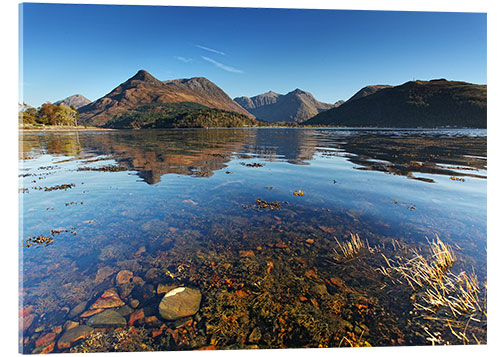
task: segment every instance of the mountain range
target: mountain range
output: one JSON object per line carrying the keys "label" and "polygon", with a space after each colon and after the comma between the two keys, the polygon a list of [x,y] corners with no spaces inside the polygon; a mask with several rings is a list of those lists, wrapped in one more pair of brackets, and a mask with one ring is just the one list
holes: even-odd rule
{"label": "mountain range", "polygon": [[310,93],[297,89],[284,95],[271,91],[252,97],[238,97],[233,100],[220,88],[208,79],[201,77],[160,81],[144,70],[139,70],[135,75],[119,85],[106,95],[92,102],[80,94],[74,95],[57,102],[78,108],[80,123],[84,125],[124,128],[201,127],[224,126],[263,126],[267,123],[298,123],[305,125],[362,127],[435,127],[446,126],[486,128],[487,86],[443,79],[424,81],[411,81],[398,86],[382,85],[370,85],[361,89],[345,102],[341,101],[331,104],[319,102]]}
{"label": "mountain range", "polygon": [[312,94],[299,89],[295,89],[285,95],[279,94],[271,91],[251,97],[245,96],[234,98],[235,101],[258,119],[271,123],[284,122],[290,122],[301,123],[311,118],[321,112],[341,105],[344,101],[340,101],[334,104],[322,103],[315,99]]}
{"label": "mountain range", "polygon": [[158,80],[145,70],[139,70],[135,75],[115,88],[111,92],[95,101],[79,108],[80,119],[83,124],[87,125],[102,126],[112,119],[133,109],[146,105],[172,103],[193,102],[208,107],[242,114],[250,118],[255,117],[231,99],[228,95],[208,79],[201,77],[164,81]]}
{"label": "mountain range", "polygon": [[443,79],[437,79],[429,81],[411,81],[398,86],[372,86],[364,88],[341,106],[320,113],[303,124],[308,125],[316,125],[362,127],[398,127],[403,128],[452,126],[457,127],[486,128],[487,122],[487,86]]}

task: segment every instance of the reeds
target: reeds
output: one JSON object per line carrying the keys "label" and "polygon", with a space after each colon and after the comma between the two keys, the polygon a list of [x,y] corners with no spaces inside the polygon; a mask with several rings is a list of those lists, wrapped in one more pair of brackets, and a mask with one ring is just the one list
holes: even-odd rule
{"label": "reeds", "polygon": [[[415,291],[417,287],[422,288],[427,285],[432,286],[437,285],[441,285],[445,273],[452,267],[456,260],[454,253],[450,246],[443,243],[436,235],[436,240],[429,242],[431,253],[430,257],[425,257],[416,249],[411,250],[413,257],[403,264],[400,257],[395,264],[391,264],[389,260],[383,255],[384,258],[390,270],[399,274]],[[389,275],[387,269],[384,275]]]}
{"label": "reeds", "polygon": [[364,244],[359,238],[358,234],[354,234],[350,233],[350,239],[345,242],[339,242],[337,238],[334,237],[337,243],[341,253],[338,253],[336,249],[334,249],[335,255],[334,253],[335,258],[340,259],[350,259],[356,256],[364,245]]}
{"label": "reeds", "polygon": [[486,314],[486,297],[482,302],[480,297],[481,291],[477,276],[473,273],[460,272],[457,276],[450,271],[456,260],[452,247],[442,242],[436,235],[436,239],[430,242],[430,255],[425,257],[416,249],[411,250],[413,256],[405,262],[400,256],[393,262],[383,255],[388,267],[382,267],[378,270],[385,276],[399,282],[406,281],[415,292],[413,296],[415,311],[423,314],[425,318],[446,322],[455,336],[464,342],[468,342],[466,331],[471,322],[480,323]]}

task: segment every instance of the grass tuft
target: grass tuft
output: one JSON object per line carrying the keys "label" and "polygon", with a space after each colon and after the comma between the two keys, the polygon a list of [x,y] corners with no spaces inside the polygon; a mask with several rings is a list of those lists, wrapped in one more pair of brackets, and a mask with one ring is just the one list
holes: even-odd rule
{"label": "grass tuft", "polygon": [[384,276],[390,278],[395,282],[406,281],[415,292],[412,297],[415,310],[428,319],[441,321],[447,324],[452,332],[457,338],[465,343],[470,342],[466,332],[470,323],[482,323],[486,313],[486,284],[483,301],[481,297],[481,291],[477,276],[473,273],[469,274],[463,271],[456,275],[450,271],[456,260],[455,254],[450,246],[444,243],[436,236],[436,240],[428,241],[430,248],[430,255],[425,257],[416,249],[411,250],[412,256],[409,260],[405,261],[400,256],[394,262],[382,254],[387,266],[378,269]]}

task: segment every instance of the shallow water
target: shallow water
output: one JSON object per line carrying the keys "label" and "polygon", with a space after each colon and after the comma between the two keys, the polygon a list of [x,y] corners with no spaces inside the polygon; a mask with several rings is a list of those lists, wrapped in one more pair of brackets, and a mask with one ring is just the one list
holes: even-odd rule
{"label": "shallow water", "polygon": [[[378,269],[384,262],[380,253],[386,253],[390,244],[397,256],[395,241],[408,248],[426,249],[436,235],[453,249],[457,258],[453,270],[475,273],[482,285],[486,276],[486,130],[386,130],[264,129],[159,130],[68,133],[26,133],[21,135],[20,178],[21,311],[25,328],[20,344],[25,354],[50,346],[41,339],[54,330],[56,342],[60,336],[58,327],[70,319],[85,325],[87,318],[68,313],[74,306],[87,301],[86,310],[106,290],[114,287],[125,304],[136,298],[146,317],[135,322],[136,330],[127,327],[96,329],[90,339],[75,341],[74,351],[146,350],[151,349],[326,347],[362,345],[408,345],[438,343],[460,343],[442,323],[415,316],[408,286],[386,282]],[[203,297],[200,310],[191,318],[172,322],[161,319],[157,307],[163,295],[156,292],[158,284],[200,288]],[[338,242],[348,241],[351,232],[372,248],[351,259],[338,259]],[[116,274],[125,269],[140,279],[128,287],[116,282]],[[270,210],[256,207],[257,200],[280,203],[281,208]],[[485,323],[481,323],[474,335],[485,343]],[[41,235],[51,244],[29,243],[28,238]],[[69,352],[56,346],[52,352]],[[115,337],[118,330],[127,338]]]}

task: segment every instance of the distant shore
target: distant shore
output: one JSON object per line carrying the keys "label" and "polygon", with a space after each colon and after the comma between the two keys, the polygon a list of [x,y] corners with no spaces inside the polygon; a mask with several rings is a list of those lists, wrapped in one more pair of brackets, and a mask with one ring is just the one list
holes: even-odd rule
{"label": "distant shore", "polygon": [[19,131],[24,132],[59,132],[82,131],[113,131],[117,129],[105,128],[96,127],[78,126],[37,126],[25,125],[19,127]]}

